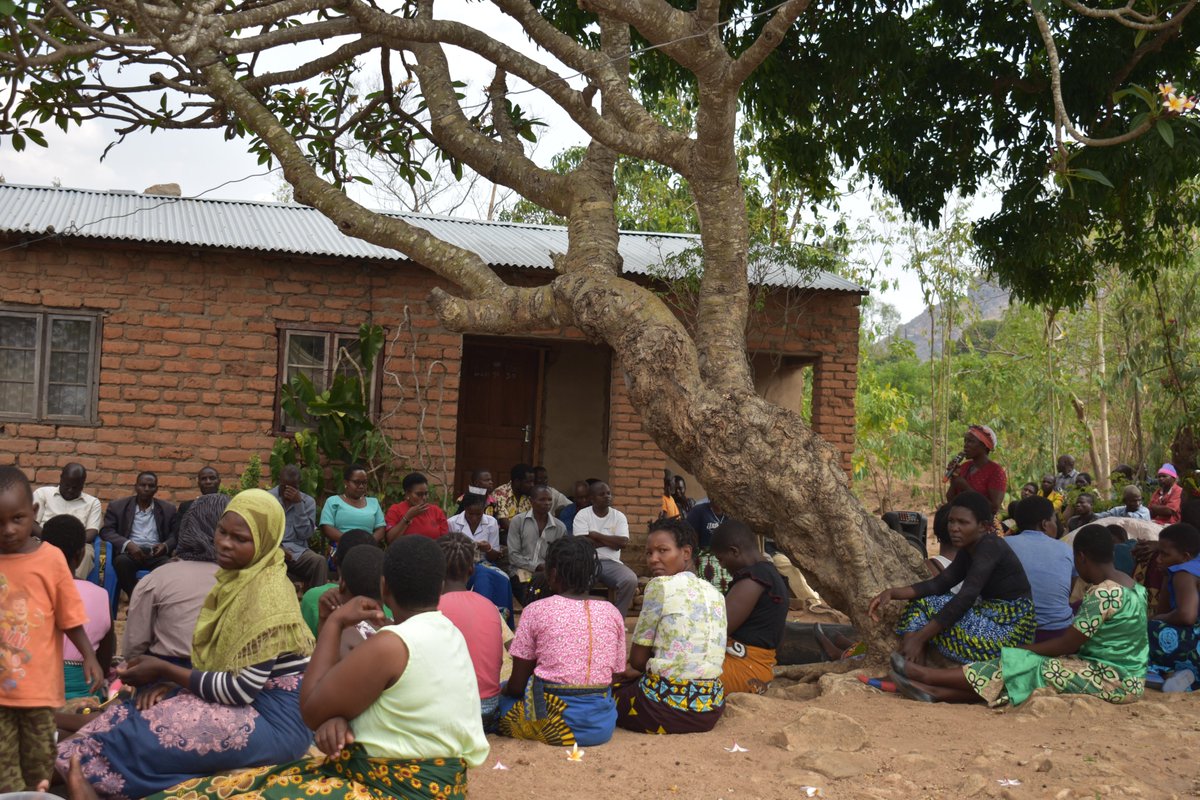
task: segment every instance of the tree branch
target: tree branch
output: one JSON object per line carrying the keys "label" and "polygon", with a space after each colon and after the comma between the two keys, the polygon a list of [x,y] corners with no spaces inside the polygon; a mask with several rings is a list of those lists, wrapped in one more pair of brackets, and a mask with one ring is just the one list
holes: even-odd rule
{"label": "tree branch", "polygon": [[326,181],[320,178],[282,124],[248,91],[237,81],[217,54],[210,51],[207,61],[200,69],[213,93],[220,100],[265,142],[282,166],[286,178],[295,189],[295,199],[311,205],[333,221],[344,234],[400,251],[433,272],[461,287],[469,298],[493,296],[504,292],[506,285],[477,254],[443,241],[424,230],[396,218],[374,213],[362,207]]}
{"label": "tree branch", "polygon": [[741,85],[778,46],[789,29],[810,4],[811,0],[790,0],[778,10],[766,24],[757,38],[735,61],[732,68],[730,79],[735,85]]}

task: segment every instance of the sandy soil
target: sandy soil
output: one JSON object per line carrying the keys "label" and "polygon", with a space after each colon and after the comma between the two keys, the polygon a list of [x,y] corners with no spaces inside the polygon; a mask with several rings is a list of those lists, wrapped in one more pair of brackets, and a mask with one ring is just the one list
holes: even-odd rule
{"label": "sandy soil", "polygon": [[[787,798],[805,797],[810,786],[827,798],[919,800],[923,798],[1179,798],[1200,796],[1200,775],[1194,758],[1200,747],[1200,697],[1150,693],[1138,704],[1118,707],[1087,697],[1034,697],[1018,709],[991,710],[983,706],[924,705],[869,689],[850,675],[825,675],[817,686],[776,680],[769,697],[734,695],[714,732],[662,738],[618,730],[611,743],[586,750],[580,762],[569,761],[563,749],[494,737],[488,763],[470,773],[471,796],[499,800],[526,798]],[[735,742],[747,752],[729,752]]]}

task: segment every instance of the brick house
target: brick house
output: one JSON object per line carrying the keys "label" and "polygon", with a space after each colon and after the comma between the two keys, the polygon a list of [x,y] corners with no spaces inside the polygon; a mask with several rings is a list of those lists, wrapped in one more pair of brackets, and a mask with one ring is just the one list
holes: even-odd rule
{"label": "brick house", "polygon": [[[388,343],[376,372],[375,401],[380,424],[393,438],[406,467],[420,468],[436,483],[461,490],[472,467],[488,466],[502,483],[512,462],[546,464],[553,483],[567,493],[576,478],[610,476],[616,505],[638,523],[657,515],[663,467],[677,469],[643,432],[608,348],[588,343],[572,328],[518,337],[464,337],[441,328],[424,301],[441,279],[395,252],[344,236],[317,211],[300,206],[0,184],[0,443],[38,484],[55,483],[62,463],[76,459],[89,468],[89,491],[106,501],[131,493],[136,471],[151,468],[160,475],[160,498],[178,501],[193,496],[197,469],[212,463],[228,481],[243,469],[252,453],[265,458],[287,424],[279,408],[279,385],[297,371],[327,381],[340,348],[353,345],[360,323],[382,324]],[[817,432],[840,449],[847,469],[853,447],[860,288],[826,272],[803,281],[779,267],[755,275],[763,293],[749,335],[758,389],[770,399],[808,414]],[[551,277],[550,252],[565,250],[565,229],[402,214],[407,220],[477,252],[511,282],[539,282]],[[648,284],[666,259],[696,245],[694,236],[628,233],[621,244],[626,273]],[[701,497],[703,489],[689,481],[690,494]]]}

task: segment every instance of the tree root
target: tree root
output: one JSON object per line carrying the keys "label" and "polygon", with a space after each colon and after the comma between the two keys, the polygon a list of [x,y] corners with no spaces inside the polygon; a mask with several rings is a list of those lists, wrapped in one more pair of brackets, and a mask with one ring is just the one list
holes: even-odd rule
{"label": "tree root", "polygon": [[800,683],[815,683],[825,674],[843,674],[854,671],[867,665],[863,659],[847,659],[845,660],[819,662],[808,664],[777,666],[773,669],[776,678],[783,678],[796,681]]}

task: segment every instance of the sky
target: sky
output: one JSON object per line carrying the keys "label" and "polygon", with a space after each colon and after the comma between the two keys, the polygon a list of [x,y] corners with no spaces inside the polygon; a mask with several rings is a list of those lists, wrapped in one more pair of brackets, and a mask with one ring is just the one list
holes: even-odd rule
{"label": "sky", "polygon": [[[133,133],[103,156],[105,150],[118,136],[103,121],[92,121],[64,133],[53,127],[44,128],[49,146],[44,149],[30,144],[20,154],[5,145],[0,151],[0,176],[9,183],[109,190],[141,191],[157,183],[179,183],[184,196],[265,201],[276,201],[283,179],[278,170],[268,174],[240,140],[226,141],[221,131],[166,131]],[[566,74],[570,71],[526,40],[517,24],[488,4],[458,0],[442,0],[438,7],[439,16],[464,20]],[[538,91],[521,94],[516,101],[546,123],[532,158],[543,165],[568,146],[585,143],[585,135],[569,116]],[[896,285],[876,297],[897,307],[904,321],[922,312],[923,303],[918,282],[903,272],[903,253],[882,273]],[[453,76],[477,91],[491,79],[491,68],[473,54],[452,48],[448,52]],[[870,199],[858,195],[843,202],[843,211],[860,222],[871,224]],[[381,207],[377,194],[357,185],[348,192],[368,207]],[[469,203],[455,212],[459,216],[474,216],[477,210]],[[856,253],[862,259],[877,260],[879,252]],[[529,88],[510,78],[510,91]],[[304,53],[298,45],[287,53],[293,56]]]}

